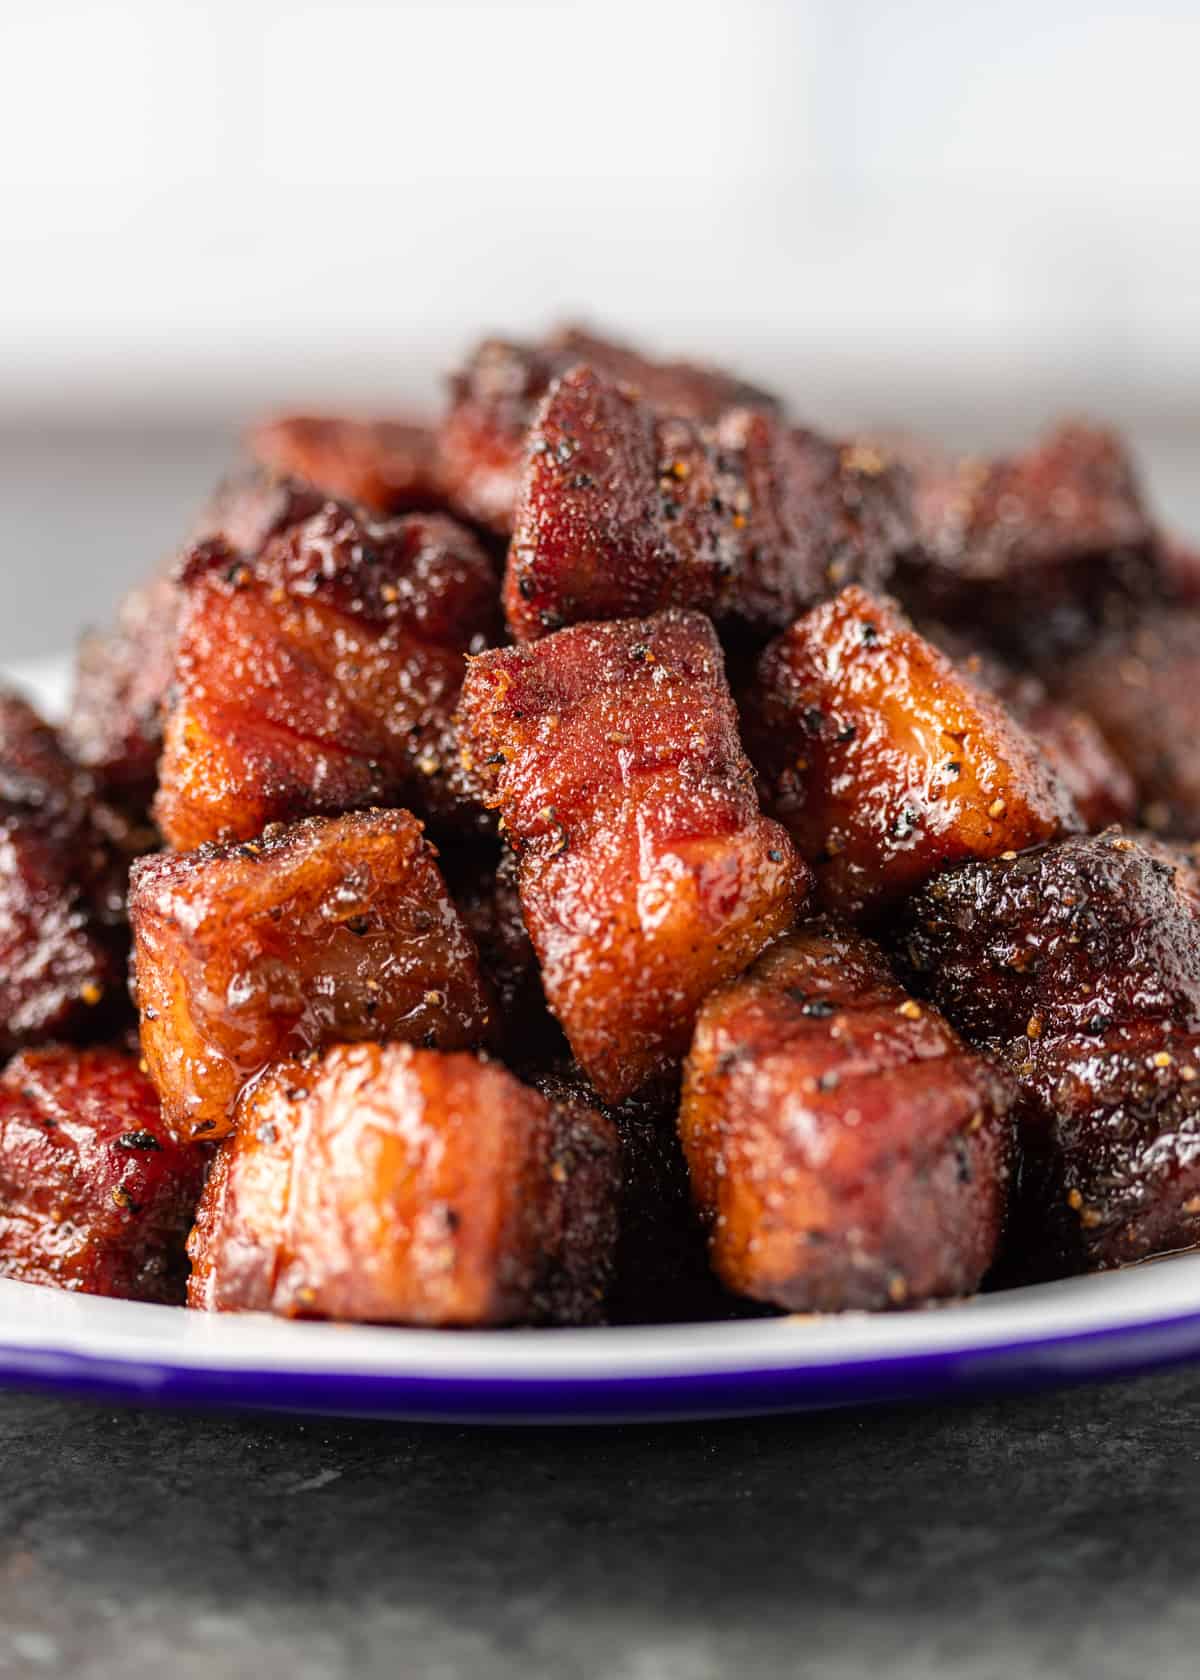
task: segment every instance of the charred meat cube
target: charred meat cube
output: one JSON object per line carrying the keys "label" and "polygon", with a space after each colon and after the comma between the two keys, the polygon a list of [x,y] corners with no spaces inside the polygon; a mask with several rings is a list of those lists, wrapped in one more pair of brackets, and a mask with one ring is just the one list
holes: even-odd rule
{"label": "charred meat cube", "polygon": [[1158,547],[1133,466],[1120,440],[1110,432],[1079,424],[1063,426],[1025,454],[989,462],[968,459],[917,468],[914,506],[920,543],[901,559],[894,588],[910,611],[983,632],[1001,649],[1020,660],[1052,666],[1062,652],[1088,643],[1100,625],[1127,622],[1135,604],[1155,597],[1161,586]]}
{"label": "charred meat cube", "polygon": [[788,828],[802,856],[816,867],[819,897],[826,906],[853,915],[900,897],[958,860],[1021,850],[1081,825],[1068,794],[1039,751],[1003,707],[906,623],[893,604],[853,586],[799,620],[764,652],[743,708],[747,747],[763,779],[768,809]]}
{"label": "charred meat cube", "polygon": [[1010,1267],[1033,1276],[1100,1267],[1198,1241],[1200,1110],[1195,1093],[1200,1012],[1200,933],[1194,858],[1188,853],[1112,832],[1038,849],[1015,859],[967,865],[934,880],[907,905],[895,933],[914,976],[969,1039],[1007,1061],[1023,1088],[1019,1116],[1023,1161]]}
{"label": "charred meat cube", "polygon": [[1134,630],[1105,638],[1064,665],[1055,680],[1058,694],[1093,717],[1108,743],[1135,780],[1143,824],[1160,833],[1183,837],[1200,836],[1200,612],[1181,607],[1148,614]]}
{"label": "charred meat cube", "polygon": [[523,649],[495,650],[470,661],[459,714],[465,751],[518,856],[518,881],[524,920],[540,963],[546,998],[602,1099],[615,1102],[676,1069],[688,1044],[696,1010],[708,991],[746,966],[768,940],[791,924],[804,898],[808,875],[782,829],[762,817],[740,741],[718,642],[710,622],[699,614],[671,611],[647,620],[574,627]]}
{"label": "charred meat cube", "polygon": [[54,732],[19,695],[0,691],[0,1055],[51,1037],[80,1037],[110,1029],[124,993],[123,862],[117,850],[94,818],[90,786],[65,756]]}
{"label": "charred meat cube", "polygon": [[795,1311],[871,1310],[972,1293],[993,1261],[1002,1225],[1007,1193],[1010,1088],[1001,1073],[967,1049],[942,1017],[905,994],[877,947],[854,932],[818,922],[771,946],[746,975],[711,996],[701,1011],[686,1068],[680,1126],[698,1204],[709,1224],[712,1262],[725,1285],[743,1294]]}
{"label": "charred meat cube", "polygon": [[[81,640],[76,663],[74,691],[63,733],[75,760],[92,774],[105,795],[144,813],[153,796],[162,741],[162,712],[174,673],[175,643],[183,599],[175,559],[125,597],[111,630],[87,633]],[[194,527],[194,541],[219,537],[240,555],[255,555],[272,536],[319,510],[322,499],[304,486],[256,472],[228,480],[220,486]]]}
{"label": "charred meat cube", "polygon": [[259,422],[248,436],[249,453],[268,470],[303,481],[332,496],[358,503],[370,510],[384,515],[441,508],[444,504],[438,471],[436,434],[430,426],[412,419],[290,414]]}
{"label": "charred meat cube", "polygon": [[451,406],[439,433],[440,471],[455,506],[466,515],[506,536],[512,529],[528,434],[539,404],[554,380],[584,361],[609,378],[630,386],[646,401],[667,412],[699,420],[713,420],[728,406],[775,409],[774,399],[749,384],[714,369],[686,362],[653,362],[636,351],[576,328],[565,328],[538,345],[490,339],[482,343],[451,382]]}
{"label": "charred meat cube", "polygon": [[177,651],[175,697],[168,714],[155,815],[170,844],[183,850],[209,840],[249,839],[273,822],[376,805],[402,804],[449,822],[475,823],[479,814],[463,785],[452,719],[468,649],[485,646],[496,624],[495,579],[490,562],[468,532],[441,516],[410,515],[390,521],[370,522],[331,502],[320,513],[271,541],[256,561],[241,561],[220,543],[197,548],[184,575],[186,602]]}
{"label": "charred meat cube", "polygon": [[510,630],[522,642],[571,623],[643,615],[671,606],[692,607],[760,631],[779,629],[832,589],[857,579],[876,587],[887,581],[896,555],[912,541],[903,482],[876,451],[840,447],[811,433],[790,429],[771,414],[745,408],[728,410],[710,424],[667,415],[595,369],[581,365],[556,382],[536,418],[508,562],[504,601]]}
{"label": "charred meat cube", "polygon": [[222,1146],[203,1198],[191,1242],[190,1305],[210,1310],[258,1310],[293,1316],[445,1326],[489,1326],[531,1321],[592,1321],[599,1315],[610,1276],[615,1235],[616,1139],[604,1117],[578,1102],[555,1106],[497,1066],[467,1055],[365,1044],[332,1049],[324,1058],[281,1063],[244,1095],[236,1134]]}
{"label": "charred meat cube", "polygon": [[397,1039],[455,1050],[490,1038],[492,1001],[473,940],[450,899],[421,824],[407,812],[374,811],[274,828],[252,843],[210,844],[189,853],[159,854],[135,867],[130,896],[143,1053],[162,1098],[165,1122],[182,1138],[222,1136],[232,1126],[234,1102],[243,1084],[272,1062],[339,1041]]}
{"label": "charred meat cube", "polygon": [[134,1057],[114,1049],[73,1050],[60,1047],[26,1052],[11,1061],[0,1080],[0,1276],[73,1291],[169,1304],[183,1301],[187,1268],[184,1247],[207,1165],[205,1151],[179,1147],[161,1122],[156,1092]]}

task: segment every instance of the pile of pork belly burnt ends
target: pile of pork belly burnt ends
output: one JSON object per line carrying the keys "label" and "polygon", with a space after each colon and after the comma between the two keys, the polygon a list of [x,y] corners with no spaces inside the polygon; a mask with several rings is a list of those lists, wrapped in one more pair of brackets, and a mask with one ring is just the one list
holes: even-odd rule
{"label": "pile of pork belly burnt ends", "polygon": [[1155,525],[1120,440],[1076,423],[1002,459],[952,458],[922,444],[830,438],[796,423],[778,399],[710,366],[658,361],[572,328],[538,343],[483,342],[452,380],[441,421],[286,416],[251,432],[248,466],[218,489],[183,546],[82,645],[67,720],[55,729],[11,692],[0,703],[0,1273],[60,1288],[207,1309],[429,1326],[564,1324],[906,1308],[1006,1285],[1119,1266],[1200,1242],[1200,698],[1200,558]]}

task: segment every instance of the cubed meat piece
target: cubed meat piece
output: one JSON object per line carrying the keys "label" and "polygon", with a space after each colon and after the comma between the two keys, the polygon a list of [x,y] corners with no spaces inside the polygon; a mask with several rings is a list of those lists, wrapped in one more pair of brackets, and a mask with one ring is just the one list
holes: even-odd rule
{"label": "cubed meat piece", "polygon": [[1074,839],[1008,860],[968,865],[937,878],[907,905],[895,933],[913,976],[971,1041],[1007,1062],[1020,1083],[1019,1130],[1024,1162],[1008,1265],[1017,1276],[1041,1276],[1113,1265],[1200,1239],[1200,1101],[1194,1091],[1200,1047],[1200,928],[1195,861],[1190,853],[1112,831],[1097,837]]}
{"label": "cubed meat piece", "polygon": [[334,497],[347,499],[383,515],[442,508],[444,502],[438,469],[436,432],[427,424],[410,418],[358,418],[348,416],[289,414],[262,421],[252,428],[247,439],[250,452],[266,469],[301,480]]}
{"label": "cubed meat piece", "polygon": [[1108,743],[1134,779],[1139,797],[1141,822],[1158,833],[1188,838],[1200,836],[1200,613],[1182,606],[1150,614],[1132,631],[1102,639],[1062,667],[1054,685],[1062,698],[1091,715]]}
{"label": "cubed meat piece", "polygon": [[272,828],[255,842],[208,845],[189,853],[159,854],[135,866],[130,895],[143,1052],[163,1101],[164,1119],[180,1138],[223,1136],[232,1126],[234,1103],[243,1085],[271,1062],[342,1041],[397,1039],[452,1050],[488,1041],[493,1029],[491,995],[474,942],[451,901],[421,824],[408,813],[375,811]]}
{"label": "cubed meat piece", "polygon": [[191,1237],[190,1305],[210,1310],[261,1310],[283,1315],[438,1326],[482,1327],[532,1321],[589,1322],[599,1317],[610,1279],[615,1235],[618,1140],[603,1116],[579,1103],[553,1105],[499,1067],[468,1055],[365,1044],[331,1049],[324,1058],[280,1063],[241,1099],[238,1132],[221,1147]]}
{"label": "cubed meat piece", "polygon": [[747,747],[762,776],[768,809],[786,825],[803,857],[816,867],[819,902],[848,915],[874,912],[959,860],[1021,850],[1082,825],[1067,791],[1028,736],[998,702],[906,623],[893,604],[852,586],[802,618],[766,649],[743,705]]}
{"label": "cubed meat piece", "polygon": [[183,578],[186,597],[155,812],[170,844],[183,850],[210,840],[250,839],[270,823],[376,805],[403,804],[448,823],[474,824],[480,816],[464,785],[451,721],[468,650],[485,646],[497,625],[493,566],[468,532],[441,516],[411,515],[389,521],[369,522],[334,502],[268,544],[257,561],[241,561],[220,543],[196,549]]}
{"label": "cubed meat piece", "polygon": [[776,631],[837,586],[859,579],[874,588],[887,582],[895,556],[912,540],[903,483],[876,452],[842,448],[761,411],[733,408],[709,425],[662,413],[626,387],[583,365],[554,384],[535,421],[506,573],[504,609],[515,639],[525,642],[570,623],[644,615],[670,606],[695,607],[722,621]]}
{"label": "cubed meat piece", "polygon": [[182,1303],[187,1271],[184,1245],[204,1179],[206,1152],[177,1145],[161,1122],[156,1092],[134,1057],[114,1049],[71,1050],[59,1047],[26,1052],[13,1060],[0,1077],[0,1276],[79,1292],[153,1302]]}
{"label": "cubed meat piece", "polygon": [[116,849],[94,820],[91,786],[67,759],[54,732],[19,695],[0,691],[0,1056],[52,1037],[80,1037],[110,1030],[119,1019],[124,992],[123,863]]}
{"label": "cubed meat piece", "polygon": [[774,399],[747,383],[714,369],[686,362],[652,362],[638,352],[575,328],[564,328],[539,345],[491,339],[482,343],[451,382],[451,404],[439,434],[440,473],[455,506],[468,517],[506,536],[512,529],[528,435],[539,403],[554,380],[584,361],[610,378],[629,385],[648,402],[666,412],[698,420],[714,420],[726,407],[776,408]]}
{"label": "cubed meat piece", "polygon": [[[177,557],[125,597],[110,631],[86,633],[77,653],[74,691],[63,733],[74,759],[92,774],[103,793],[134,811],[145,812],[153,796],[162,741],[162,713],[174,672],[176,636],[183,598],[177,576]],[[255,555],[271,537],[318,510],[323,500],[306,487],[256,472],[227,480],[218,489],[193,528],[193,541],[221,537],[239,556]]]}
{"label": "cubed meat piece", "polygon": [[459,712],[464,749],[516,852],[523,917],[541,966],[546,998],[602,1099],[616,1101],[675,1071],[687,1047],[697,1008],[712,987],[742,970],[769,940],[792,923],[806,895],[807,873],[782,829],[762,817],[740,741],[719,645],[710,622],[697,613],[670,611],[646,620],[574,627],[523,649],[495,650],[471,660]]}
{"label": "cubed meat piece", "polygon": [[1143,503],[1135,469],[1120,439],[1108,431],[1078,424],[1063,426],[1023,455],[986,462],[973,459],[915,466],[915,511],[920,544],[900,559],[894,588],[913,616],[939,618],[982,634],[1010,656],[1052,668],[1064,651],[1087,645],[1100,625],[1127,622],[1132,608],[1157,594],[1162,586],[1157,538]]}
{"label": "cubed meat piece", "polygon": [[700,1014],[685,1074],[680,1127],[698,1204],[709,1224],[712,1263],[725,1285],[742,1294],[795,1311],[873,1310],[968,1294],[976,1289],[995,1256],[1006,1205],[1010,1135],[1008,1082],[987,1061],[969,1051],[942,1017],[914,1001],[897,983],[879,949],[856,933],[812,923],[770,948],[744,977],[709,997]]}

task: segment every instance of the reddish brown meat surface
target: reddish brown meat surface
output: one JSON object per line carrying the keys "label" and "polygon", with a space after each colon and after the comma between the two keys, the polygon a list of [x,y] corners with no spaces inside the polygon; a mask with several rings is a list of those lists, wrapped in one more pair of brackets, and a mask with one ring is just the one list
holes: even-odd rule
{"label": "reddish brown meat surface", "polygon": [[981,632],[1021,662],[1029,660],[1052,668],[1063,651],[1087,644],[1101,624],[1126,622],[1135,604],[1154,597],[1161,586],[1158,546],[1132,463],[1119,437],[1102,429],[1076,423],[1059,428],[1027,452],[1007,459],[915,463],[915,512],[920,544],[901,560],[894,588],[910,611]]}
{"label": "reddish brown meat surface", "polygon": [[744,968],[770,938],[790,925],[804,899],[808,876],[782,829],[761,816],[724,675],[721,651],[709,621],[695,613],[668,612],[651,619],[572,628],[524,649],[498,650],[471,660],[459,713],[464,747],[517,854],[519,888],[525,923],[538,956],[547,999],[601,1097],[616,1101],[676,1069],[689,1041],[696,1009],[713,986]]}
{"label": "reddish brown meat surface", "polygon": [[903,482],[877,452],[843,448],[758,410],[733,408],[708,425],[659,410],[593,368],[581,365],[554,384],[535,421],[505,581],[505,612],[514,638],[525,642],[570,623],[644,615],[671,606],[691,607],[762,630],[779,629],[831,589],[856,579],[875,587],[887,582],[895,557],[913,540]]}
{"label": "reddish brown meat surface", "polygon": [[906,623],[893,604],[852,586],[800,619],[765,651],[743,708],[746,743],[763,779],[767,806],[788,829],[805,859],[815,866],[821,902],[851,915],[894,901],[955,861],[1017,851],[1081,825],[1068,793],[1037,748],[1001,705]]}
{"label": "reddish brown meat surface", "polygon": [[398,1039],[452,1050],[487,1041],[494,1033],[492,996],[474,942],[451,901],[421,824],[408,813],[375,811],[278,827],[253,842],[218,845],[145,859],[134,871],[130,901],[143,1052],[163,1100],[164,1119],[181,1138],[223,1136],[232,1126],[234,1102],[244,1083],[274,1061],[341,1041]]}
{"label": "reddish brown meat surface", "polygon": [[0,1276],[74,1291],[154,1302],[182,1302],[186,1275],[184,1244],[207,1166],[204,1152],[177,1146],[161,1122],[156,1092],[132,1056],[112,1049],[77,1050],[56,1048],[25,1052],[12,1060],[0,1078]]}
{"label": "reddish brown meat surface", "polygon": [[323,1059],[282,1063],[243,1097],[238,1132],[220,1149],[191,1238],[190,1305],[211,1310],[268,1310],[282,1315],[415,1324],[478,1327],[541,1320],[584,1322],[599,1316],[609,1283],[616,1232],[617,1141],[609,1122],[579,1101],[554,1106],[499,1067],[469,1056],[367,1044],[333,1049]]}
{"label": "reddish brown meat surface", "polygon": [[437,462],[437,437],[431,426],[410,418],[363,418],[331,415],[289,414],[262,420],[250,430],[247,441],[251,455],[265,467],[278,474],[292,476],[332,496],[356,502],[381,515],[437,509],[444,505]]}
{"label": "reddish brown meat surface", "polygon": [[1024,1090],[1020,1131],[1024,1162],[1012,1264],[1020,1272],[1052,1273],[1113,1265],[1200,1240],[1200,1103],[1194,1089],[1200,1021],[1200,940],[1194,862],[1189,855],[1112,831],[950,871],[930,883],[906,908],[896,935],[915,978],[971,1041],[1008,1062]]}
{"label": "reddish brown meat surface", "polygon": [[878,948],[854,933],[818,922],[771,946],[745,976],[713,994],[702,1008],[686,1068],[680,1126],[697,1202],[710,1226],[712,1265],[731,1290],[796,1311],[872,1310],[973,1292],[996,1253],[1007,1196],[1010,1091],[1003,1076],[967,1048],[937,1012],[918,1004],[898,985]]}
{"label": "reddish brown meat surface", "polygon": [[1147,615],[1130,631],[1103,638],[1058,669],[1055,686],[1062,698],[1089,714],[1136,783],[1142,821],[1157,832],[1182,837],[1200,837],[1200,611],[1176,605]]}
{"label": "reddish brown meat surface", "polygon": [[331,502],[320,513],[271,541],[256,562],[242,562],[220,543],[196,549],[183,579],[187,600],[178,646],[175,700],[168,713],[156,814],[169,843],[182,850],[208,841],[252,838],[271,822],[374,805],[402,804],[449,822],[474,823],[479,814],[464,790],[451,720],[468,650],[486,645],[496,627],[495,580],[492,565],[469,533],[441,516],[412,515],[389,521],[368,521]]}
{"label": "reddish brown meat surface", "polygon": [[718,370],[687,362],[654,362],[632,349],[568,326],[537,345],[489,338],[477,347],[466,364],[451,380],[451,403],[439,434],[439,470],[455,505],[468,516],[506,536],[511,531],[523,468],[527,437],[538,406],[554,379],[585,362],[611,379],[618,380],[663,411],[699,420],[713,420],[726,408],[739,405],[774,410],[774,400],[759,389]]}

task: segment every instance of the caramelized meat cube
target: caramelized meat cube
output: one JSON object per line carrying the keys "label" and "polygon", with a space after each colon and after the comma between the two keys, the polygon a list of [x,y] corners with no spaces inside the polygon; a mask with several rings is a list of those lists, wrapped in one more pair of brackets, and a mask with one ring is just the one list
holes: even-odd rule
{"label": "caramelized meat cube", "polygon": [[274,1061],[341,1041],[400,1039],[452,1050],[490,1037],[491,999],[473,940],[451,902],[421,824],[406,812],[374,811],[274,828],[255,842],[205,846],[191,853],[156,855],[135,867],[130,896],[143,1053],[162,1098],[165,1122],[181,1137],[219,1137],[230,1129],[235,1098],[245,1082]]}
{"label": "caramelized meat cube", "polygon": [[698,1203],[710,1226],[712,1265],[731,1290],[795,1311],[871,1310],[970,1293],[978,1286],[996,1251],[1005,1209],[1009,1142],[1007,1082],[984,1059],[968,1051],[943,1018],[912,1000],[896,982],[878,948],[855,933],[815,923],[772,946],[745,976],[712,995],[702,1008],[686,1069],[680,1127]]}
{"label": "caramelized meat cube", "polygon": [[272,822],[381,804],[404,804],[448,822],[475,823],[479,815],[464,786],[451,722],[468,649],[484,646],[495,626],[495,577],[490,563],[470,534],[442,516],[412,515],[386,522],[367,522],[334,502],[270,542],[256,562],[241,562],[221,543],[196,549],[183,579],[188,601],[179,636],[175,698],[168,715],[155,816],[170,843],[181,850],[212,840],[250,838]]}
{"label": "caramelized meat cube", "polygon": [[185,1241],[205,1174],[205,1152],[178,1147],[161,1123],[156,1092],[132,1056],[109,1048],[80,1051],[57,1048],[22,1053],[0,1074],[0,1276],[85,1293],[156,1302],[182,1302],[186,1276]]}
{"label": "caramelized meat cube", "polygon": [[917,470],[914,503],[920,544],[901,560],[894,588],[910,611],[982,631],[1011,656],[1051,666],[1064,650],[1088,644],[1100,624],[1126,622],[1134,604],[1153,597],[1161,586],[1156,538],[1142,501],[1135,470],[1120,440],[1110,432],[1082,425],[1063,426],[1026,454],[990,462],[963,460]]}
{"label": "caramelized meat cube", "polygon": [[[81,640],[77,656],[74,691],[64,731],[73,758],[93,775],[106,795],[144,813],[153,796],[162,741],[162,711],[174,673],[176,636],[183,598],[173,561],[127,595],[109,632],[89,632]],[[255,555],[272,536],[318,511],[322,499],[303,486],[255,472],[228,480],[220,486],[194,528],[194,541],[220,536],[238,555]]]}
{"label": "caramelized meat cube", "polygon": [[653,362],[631,349],[569,327],[536,345],[487,339],[451,382],[451,406],[439,432],[440,470],[455,506],[466,515],[506,536],[511,530],[521,481],[527,437],[539,404],[554,380],[584,361],[610,378],[632,386],[641,397],[663,411],[699,420],[714,420],[728,406],[775,409],[774,399],[749,384],[713,369],[685,362]]}
{"label": "caramelized meat cube", "polygon": [[675,1070],[686,1049],[697,1007],[713,986],[744,968],[768,940],[791,924],[804,898],[808,876],[781,828],[760,815],[713,627],[700,614],[672,611],[647,620],[575,627],[523,649],[496,650],[471,660],[459,712],[464,747],[516,851],[523,917],[541,966],[546,998],[602,1099],[615,1102]]}
{"label": "caramelized meat cube", "polygon": [[897,935],[916,978],[971,1041],[1005,1059],[1024,1091],[1018,1117],[1024,1162],[1010,1267],[1025,1276],[1103,1267],[1198,1241],[1200,1102],[1195,1093],[1200,1012],[1200,937],[1195,862],[1189,853],[1110,832],[1097,837],[1073,839],[1016,858],[964,866],[932,881],[906,908]]}
{"label": "caramelized meat cube", "polygon": [[763,778],[769,809],[785,824],[803,857],[816,866],[820,901],[845,913],[858,913],[902,896],[951,863],[1026,848],[1080,825],[1067,792],[1034,745],[1002,707],[905,622],[893,605],[852,586],[801,619],[766,649],[743,707],[747,746]]}
{"label": "caramelized meat cube", "polygon": [[504,605],[513,637],[524,642],[569,623],[648,614],[669,606],[691,607],[762,630],[779,629],[832,588],[856,579],[877,587],[887,580],[896,554],[912,540],[903,484],[875,451],[839,448],[814,434],[790,429],[770,414],[742,408],[727,411],[710,425],[663,414],[622,385],[583,365],[556,382],[537,417],[508,562]]}
{"label": "caramelized meat cube", "polygon": [[1105,638],[1067,663],[1058,674],[1057,693],[1093,717],[1106,740],[1136,782],[1142,823],[1157,832],[1183,837],[1200,836],[1200,613],[1182,607],[1149,614],[1133,631]]}
{"label": "caramelized meat cube", "polygon": [[444,1326],[488,1326],[540,1320],[584,1322],[597,1318],[608,1285],[615,1239],[616,1138],[602,1115],[578,1102],[555,1106],[496,1065],[466,1055],[363,1044],[332,1049],[321,1061],[283,1062],[243,1095],[237,1134],[222,1146],[204,1195],[191,1241],[190,1305],[211,1310],[267,1310],[283,1315]]}
{"label": "caramelized meat cube", "polygon": [[264,467],[314,486],[329,495],[356,502],[381,515],[436,509],[444,505],[437,463],[437,436],[431,427],[412,419],[293,414],[262,421],[252,428],[248,440],[250,452]]}

